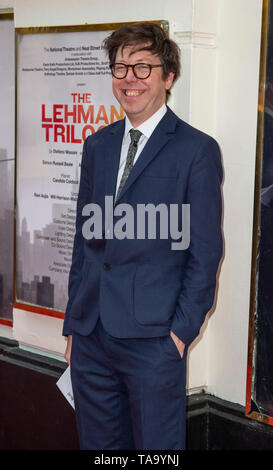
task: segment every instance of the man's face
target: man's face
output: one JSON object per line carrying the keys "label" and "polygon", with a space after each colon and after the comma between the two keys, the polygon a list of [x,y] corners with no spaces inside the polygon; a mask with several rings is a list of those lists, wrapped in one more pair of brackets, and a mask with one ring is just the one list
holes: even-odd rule
{"label": "man's face", "polygon": [[[113,78],[112,85],[114,95],[123,108],[133,126],[136,127],[145,121],[155,113],[163,104],[166,100],[166,90],[170,89],[175,74],[170,73],[167,79],[163,79],[163,73],[162,66],[151,70],[150,76],[146,79],[139,79],[135,77],[130,67],[126,77],[122,79]],[[116,56],[115,63],[121,63],[133,65],[139,63],[144,63],[152,65],[156,65],[160,64],[160,59],[149,51],[141,50],[141,46],[136,47],[128,46],[122,50],[119,48]]]}

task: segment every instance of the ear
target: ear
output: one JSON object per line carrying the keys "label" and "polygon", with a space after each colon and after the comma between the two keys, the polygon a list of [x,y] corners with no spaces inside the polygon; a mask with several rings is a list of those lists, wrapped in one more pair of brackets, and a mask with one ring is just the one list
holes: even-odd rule
{"label": "ear", "polygon": [[171,87],[173,83],[174,77],[175,76],[174,72],[170,72],[166,80],[165,81],[165,90],[169,90]]}

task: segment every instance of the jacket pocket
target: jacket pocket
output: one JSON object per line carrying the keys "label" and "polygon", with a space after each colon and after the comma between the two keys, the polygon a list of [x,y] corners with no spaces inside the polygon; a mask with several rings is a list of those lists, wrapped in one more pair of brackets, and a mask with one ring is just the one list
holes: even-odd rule
{"label": "jacket pocket", "polygon": [[181,266],[171,266],[143,264],[138,266],[135,275],[133,293],[133,308],[134,316],[137,322],[142,325],[155,325],[166,326],[170,324],[172,316],[175,312],[176,304],[181,287]]}

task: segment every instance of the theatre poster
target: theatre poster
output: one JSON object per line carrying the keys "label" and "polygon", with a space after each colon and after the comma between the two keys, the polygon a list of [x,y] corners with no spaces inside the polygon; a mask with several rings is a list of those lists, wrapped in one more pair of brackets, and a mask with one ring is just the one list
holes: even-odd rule
{"label": "theatre poster", "polygon": [[14,173],[15,169],[14,146],[14,124],[15,116],[14,109],[15,105],[14,98],[15,94],[14,75],[14,22],[12,13],[4,13],[0,11],[0,75],[1,79],[0,92],[0,324],[12,326],[13,298],[13,283],[14,279],[13,264],[13,251],[14,241],[13,237],[14,229]]}
{"label": "theatre poster", "polygon": [[16,305],[26,306],[36,312],[35,306],[62,314],[66,308],[68,278],[72,255],[76,213],[76,207],[80,175],[83,143],[87,137],[113,122],[123,118],[123,111],[112,93],[109,63],[102,45],[103,40],[111,31],[111,27],[100,27],[42,28],[16,29],[17,62],[17,97],[16,176]]}

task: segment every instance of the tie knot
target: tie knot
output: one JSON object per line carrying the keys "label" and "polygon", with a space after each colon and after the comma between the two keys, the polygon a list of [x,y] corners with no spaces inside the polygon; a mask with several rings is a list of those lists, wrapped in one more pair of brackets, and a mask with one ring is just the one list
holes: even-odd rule
{"label": "tie knot", "polygon": [[142,134],[139,130],[131,129],[130,132],[131,142],[135,145],[137,145],[140,138]]}

